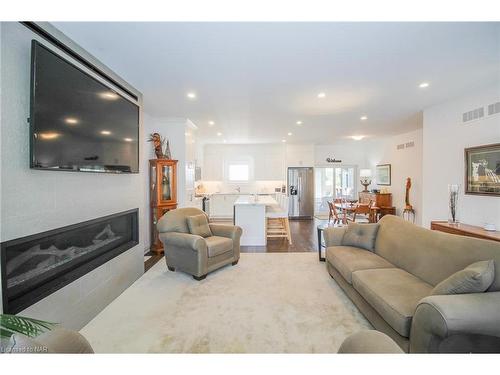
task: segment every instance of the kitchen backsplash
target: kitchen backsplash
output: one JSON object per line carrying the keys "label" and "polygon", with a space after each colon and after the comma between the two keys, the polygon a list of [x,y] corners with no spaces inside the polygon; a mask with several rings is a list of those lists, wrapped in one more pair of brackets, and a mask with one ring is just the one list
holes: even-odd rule
{"label": "kitchen backsplash", "polygon": [[221,193],[238,193],[237,188],[240,187],[240,193],[245,194],[251,194],[274,193],[276,188],[281,188],[285,181],[254,181],[246,183],[235,184],[231,183],[227,183],[223,181],[199,181],[195,184],[198,186],[202,185],[203,189],[198,189],[201,193],[204,189],[204,193],[208,194]]}

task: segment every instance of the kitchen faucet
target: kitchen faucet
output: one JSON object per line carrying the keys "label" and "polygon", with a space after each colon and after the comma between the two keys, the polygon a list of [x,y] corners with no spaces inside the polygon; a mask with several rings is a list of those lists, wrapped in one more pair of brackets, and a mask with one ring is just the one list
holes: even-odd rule
{"label": "kitchen faucet", "polygon": [[239,193],[241,192],[241,190],[240,186],[238,186],[234,189]]}

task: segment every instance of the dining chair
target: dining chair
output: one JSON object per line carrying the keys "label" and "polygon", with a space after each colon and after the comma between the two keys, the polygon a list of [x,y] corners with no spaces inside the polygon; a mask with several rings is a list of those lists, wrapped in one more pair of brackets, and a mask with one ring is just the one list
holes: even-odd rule
{"label": "dining chair", "polygon": [[372,203],[371,199],[368,204],[357,204],[355,209],[352,215],[352,221],[356,223],[356,218],[362,217],[364,219],[363,222],[368,221],[366,222],[370,222],[370,215]]}
{"label": "dining chair", "polygon": [[335,204],[336,203],[328,201],[329,211],[329,218],[328,222],[330,223],[332,220],[333,218],[333,224],[341,223],[342,221],[342,220],[339,215],[336,206],[335,208]]}

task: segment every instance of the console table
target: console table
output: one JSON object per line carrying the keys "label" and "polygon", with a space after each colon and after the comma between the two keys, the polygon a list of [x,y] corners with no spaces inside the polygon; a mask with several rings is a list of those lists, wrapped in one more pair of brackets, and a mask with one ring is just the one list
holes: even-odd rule
{"label": "console table", "polygon": [[500,231],[487,231],[480,227],[461,223],[457,224],[451,224],[446,221],[431,221],[431,229],[448,233],[453,234],[478,238],[483,239],[496,241],[500,242]]}

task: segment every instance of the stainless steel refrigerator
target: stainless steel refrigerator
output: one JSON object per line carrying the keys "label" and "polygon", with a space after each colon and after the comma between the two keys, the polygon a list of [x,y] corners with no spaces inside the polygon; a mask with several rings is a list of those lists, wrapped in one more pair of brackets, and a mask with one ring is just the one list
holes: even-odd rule
{"label": "stainless steel refrigerator", "polygon": [[289,205],[289,218],[297,218],[312,219],[314,210],[314,179],[313,168],[307,167],[288,167],[288,176],[287,181],[288,185]]}

